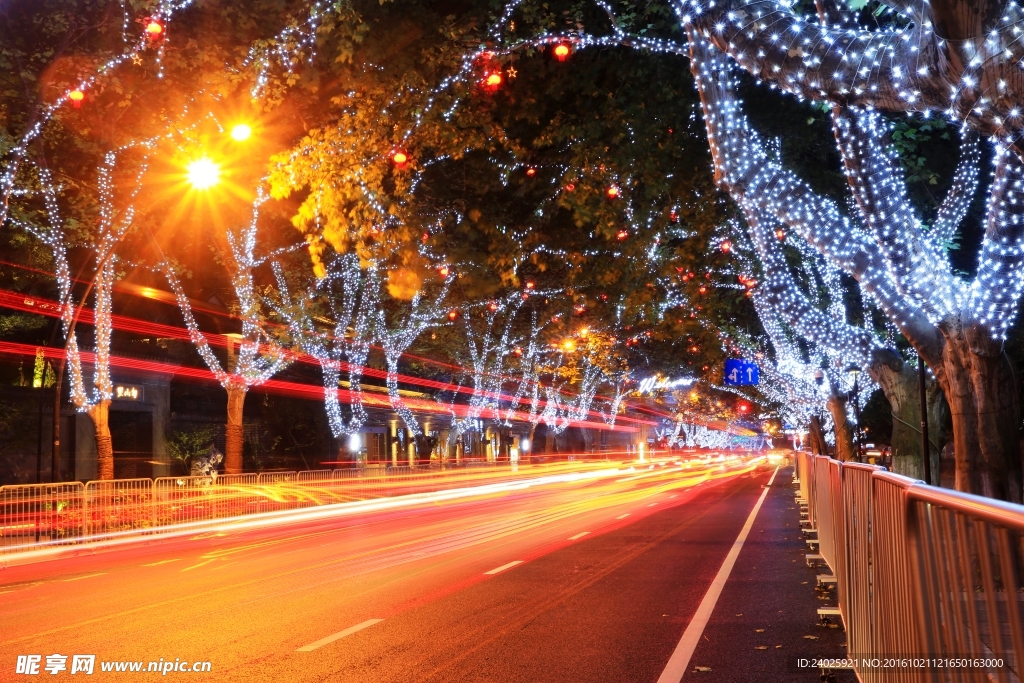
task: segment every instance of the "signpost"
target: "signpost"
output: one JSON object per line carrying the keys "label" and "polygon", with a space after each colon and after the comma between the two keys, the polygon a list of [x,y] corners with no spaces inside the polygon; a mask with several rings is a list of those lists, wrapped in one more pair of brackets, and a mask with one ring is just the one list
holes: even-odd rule
{"label": "signpost", "polygon": [[759,384],[759,369],[757,365],[751,362],[740,359],[727,359],[725,362],[725,385],[732,386],[755,385]]}

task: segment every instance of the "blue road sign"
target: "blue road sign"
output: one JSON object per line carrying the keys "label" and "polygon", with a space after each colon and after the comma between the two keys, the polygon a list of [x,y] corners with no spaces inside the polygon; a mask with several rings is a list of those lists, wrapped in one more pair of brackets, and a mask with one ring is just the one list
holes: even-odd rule
{"label": "blue road sign", "polygon": [[759,369],[757,365],[751,362],[740,359],[727,359],[725,362],[725,384],[730,386],[755,385],[759,384]]}

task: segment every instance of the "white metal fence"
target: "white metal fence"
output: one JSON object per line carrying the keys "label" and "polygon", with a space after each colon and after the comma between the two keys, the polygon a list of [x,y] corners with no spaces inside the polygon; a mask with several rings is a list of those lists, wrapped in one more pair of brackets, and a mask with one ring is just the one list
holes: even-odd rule
{"label": "white metal fence", "polygon": [[431,492],[468,485],[485,479],[490,482],[504,480],[496,473],[507,472],[509,478],[530,474],[529,469],[517,473],[506,464],[488,464],[482,467],[434,469],[427,467],[382,467],[228,475],[213,477],[174,477],[6,486],[0,487],[0,553],[15,552],[40,544],[79,543],[95,535],[126,531],[155,532],[175,524],[210,521],[231,517],[399,495]]}
{"label": "white metal fence", "polygon": [[1019,682],[1021,665],[1024,661],[1024,507],[932,486],[861,463],[841,463],[827,457],[797,453],[795,474],[800,484],[798,498],[807,502],[810,524],[817,530],[822,557],[835,576],[841,616],[848,634],[848,652],[862,681],[873,683],[980,682]]}

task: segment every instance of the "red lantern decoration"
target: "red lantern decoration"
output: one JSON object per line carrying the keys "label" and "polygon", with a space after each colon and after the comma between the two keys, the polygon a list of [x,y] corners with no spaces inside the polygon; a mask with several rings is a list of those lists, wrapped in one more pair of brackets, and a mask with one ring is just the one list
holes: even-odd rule
{"label": "red lantern decoration", "polygon": [[566,192],[570,192],[574,191],[575,187],[574,183],[570,183],[565,186]]}
{"label": "red lantern decoration", "polygon": [[531,290],[535,287],[535,283],[532,281],[527,281],[526,284],[526,289]]}
{"label": "red lantern decoration", "polygon": [[163,25],[154,19],[150,19],[146,26],[146,32],[149,38],[153,39],[159,36],[163,31]]}
{"label": "red lantern decoration", "polygon": [[80,107],[85,95],[80,89],[75,89],[69,93],[68,97],[72,102],[75,109]]}
{"label": "red lantern decoration", "polygon": [[536,169],[532,167],[528,167],[530,168],[527,168],[526,173],[527,177],[534,177],[536,174]]}
{"label": "red lantern decoration", "polygon": [[454,309],[453,309],[448,312],[447,316],[450,321],[454,321],[458,319],[459,315],[459,314],[458,310]]}
{"label": "red lantern decoration", "polygon": [[780,240],[784,240],[786,235],[785,236],[785,231],[780,228],[775,231],[775,236]]}
{"label": "red lantern decoration", "polygon": [[582,314],[586,311],[586,307],[582,304],[579,304],[574,307],[574,311],[577,315],[581,315]]}
{"label": "red lantern decoration", "polygon": [[704,294],[707,292],[707,287],[703,285],[699,287],[699,293],[703,295]]}
{"label": "red lantern decoration", "polygon": [[565,61],[569,55],[571,51],[569,46],[564,43],[560,43],[554,47],[553,53],[556,58],[560,61]]}
{"label": "red lantern decoration", "polygon": [[395,151],[392,155],[392,160],[396,167],[403,167],[408,161],[408,157],[406,153],[402,151]]}
{"label": "red lantern decoration", "polygon": [[609,198],[612,199],[618,198],[620,195],[620,191],[617,185],[613,184],[607,188],[606,193]]}
{"label": "red lantern decoration", "polygon": [[720,246],[721,250],[725,253],[729,253],[732,249],[732,245],[730,241],[727,240],[722,242]]}
{"label": "red lantern decoration", "polygon": [[498,310],[498,306],[497,302],[491,301],[488,306],[488,310],[491,312],[495,312]]}
{"label": "red lantern decoration", "polygon": [[625,241],[629,236],[629,232],[624,229],[618,231],[616,238],[619,241]]}
{"label": "red lantern decoration", "polygon": [[439,268],[439,273],[442,277],[446,278],[449,274],[450,270],[449,270],[448,266],[444,265]]}
{"label": "red lantern decoration", "polygon": [[521,357],[523,354],[523,350],[521,347],[517,346],[513,349],[513,354],[518,357]]}

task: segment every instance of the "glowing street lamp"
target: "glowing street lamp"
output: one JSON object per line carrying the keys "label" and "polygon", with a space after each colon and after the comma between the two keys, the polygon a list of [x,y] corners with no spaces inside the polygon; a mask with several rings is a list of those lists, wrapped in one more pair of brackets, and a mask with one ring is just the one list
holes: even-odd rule
{"label": "glowing street lamp", "polygon": [[189,163],[186,168],[188,182],[197,190],[208,190],[220,182],[220,166],[208,158],[204,156]]}
{"label": "glowing street lamp", "polygon": [[230,135],[233,140],[241,142],[250,139],[252,132],[252,127],[244,123],[238,123],[231,130]]}

